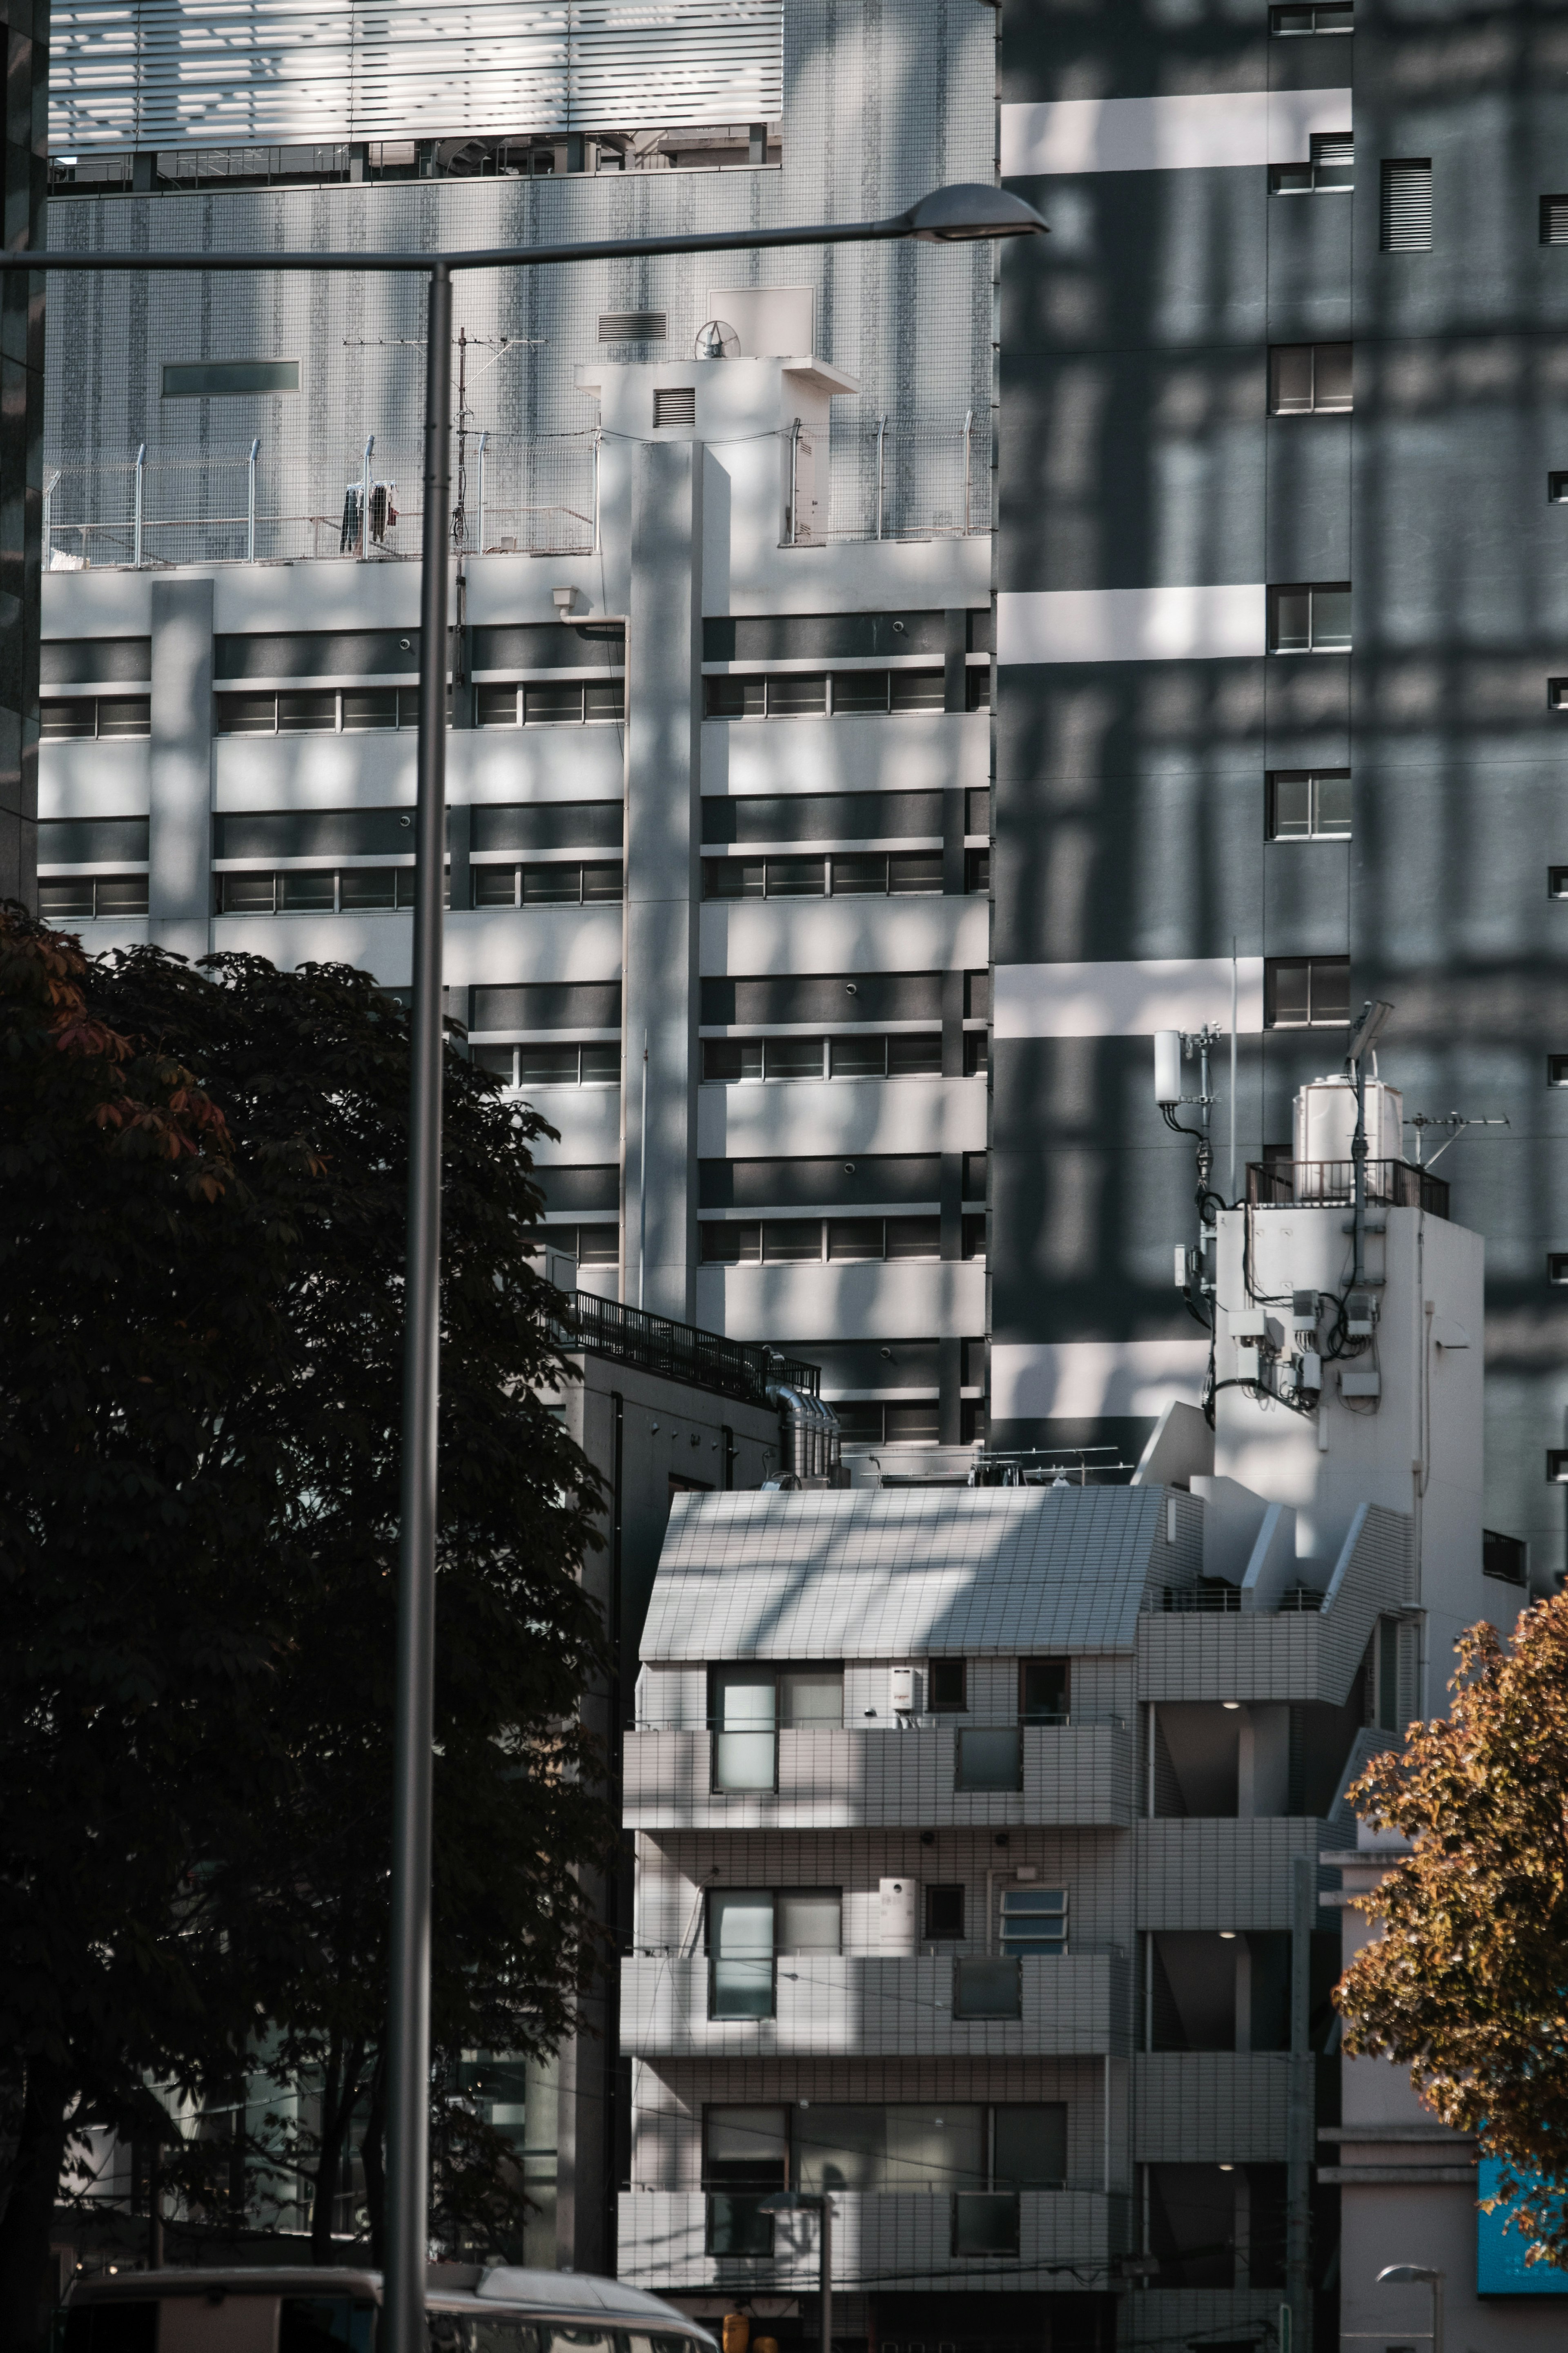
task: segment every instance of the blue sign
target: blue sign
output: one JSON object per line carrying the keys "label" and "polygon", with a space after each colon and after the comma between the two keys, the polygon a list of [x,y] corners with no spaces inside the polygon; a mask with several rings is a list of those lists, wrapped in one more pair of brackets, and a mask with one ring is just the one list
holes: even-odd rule
{"label": "blue sign", "polygon": [[[1478,2211],[1478,2251],[1477,2294],[1483,2295],[1568,2295],[1568,2270],[1548,2262],[1526,2263],[1530,2241],[1520,2230],[1506,2228],[1518,2199],[1499,2205],[1492,2212]],[[1498,2159],[1481,2159],[1477,2195],[1483,2200],[1497,2196],[1505,2168]],[[1532,2177],[1521,2177],[1534,2186]]]}

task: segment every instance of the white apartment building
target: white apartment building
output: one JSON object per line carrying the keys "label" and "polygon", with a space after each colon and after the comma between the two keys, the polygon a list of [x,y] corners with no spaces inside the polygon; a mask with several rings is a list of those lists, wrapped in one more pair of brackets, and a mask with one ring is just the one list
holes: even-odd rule
{"label": "white apartment building", "polygon": [[[1344,1794],[1368,1757],[1441,1697],[1454,1633],[1483,1614],[1507,1629],[1523,1593],[1483,1573],[1479,1493],[1479,1240],[1415,1207],[1380,1209],[1365,1248],[1372,1335],[1330,1371],[1310,1415],[1235,1385],[1293,1344],[1253,1299],[1287,1302],[1300,1350],[1344,1255],[1342,1205],[1220,1215],[1217,1426],[1172,1406],[1131,1484],[687,1496],[673,1514],[645,1630],[637,1730],[626,1737],[626,1822],[637,1838],[636,1942],[622,1980],[622,2044],[633,2059],[633,2155],[619,2232],[623,2274],[711,2316],[737,2300],[781,2343],[814,2340],[818,2253],[815,2213],[766,2211],[783,2189],[835,2200],[835,2329],[856,2344],[1273,2345],[1332,2339],[1341,2295],[1357,2337],[1415,2323],[1363,2274],[1370,2261],[1412,2260],[1363,2201],[1407,2180],[1414,2095],[1383,2065],[1341,2073],[1329,1991],[1341,1966],[1340,1900],[1355,1880],[1358,1830]],[[1442,2212],[1458,2274],[1475,2236],[1473,2165]],[[1512,2316],[1466,2294],[1462,2324],[1478,2348],[1512,2343]],[[1396,2148],[1344,2151],[1381,2117]]]}

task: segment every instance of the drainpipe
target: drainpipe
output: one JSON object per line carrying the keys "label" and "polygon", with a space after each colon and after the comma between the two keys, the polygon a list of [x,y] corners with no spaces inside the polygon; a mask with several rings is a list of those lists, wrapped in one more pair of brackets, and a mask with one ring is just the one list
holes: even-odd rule
{"label": "drainpipe", "polygon": [[364,442],[362,462],[362,479],[360,546],[360,561],[366,560],[368,549],[368,509],[371,483],[371,460],[375,438],[373,432]]}
{"label": "drainpipe", "polygon": [[971,528],[971,485],[973,429],[973,413],[971,409],[966,411],[963,427],[964,460],[964,535],[969,536]]}
{"label": "drainpipe", "polygon": [[879,542],[884,537],[885,488],[885,431],[887,419],[884,414],[879,417],[877,432],[877,521],[876,536]]}
{"label": "drainpipe", "polygon": [[257,559],[257,470],[260,438],[255,438],[251,444],[247,464],[247,561],[254,563]]}
{"label": "drainpipe", "polygon": [[142,565],[144,472],[146,450],[144,441],[139,447],[135,461],[133,536],[133,565],[137,569]]}
{"label": "drainpipe", "polygon": [[798,451],[802,420],[797,417],[793,421],[791,440],[789,530],[787,543],[793,546],[798,543]]}

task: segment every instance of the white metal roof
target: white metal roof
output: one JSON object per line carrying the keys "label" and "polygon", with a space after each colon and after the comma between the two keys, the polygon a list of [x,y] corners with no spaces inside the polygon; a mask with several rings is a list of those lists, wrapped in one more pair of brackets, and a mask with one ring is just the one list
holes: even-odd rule
{"label": "white metal roof", "polygon": [[1131,1651],[1153,1548],[1163,1536],[1163,1490],[1131,1488],[812,1491],[676,1496],[641,1646],[650,1662],[756,1658],[892,1659],[921,1655]]}

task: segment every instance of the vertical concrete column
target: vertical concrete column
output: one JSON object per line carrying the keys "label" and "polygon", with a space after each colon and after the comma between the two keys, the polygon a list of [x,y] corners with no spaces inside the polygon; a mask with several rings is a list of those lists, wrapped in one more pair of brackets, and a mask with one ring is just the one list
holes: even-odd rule
{"label": "vertical concrete column", "polygon": [[[44,399],[44,278],[16,273],[0,286],[0,897],[16,897],[36,909],[40,574]],[[13,248],[42,248],[47,174],[46,122],[49,14],[46,0],[0,0],[6,47],[6,96],[4,152],[5,212],[7,244]]]}
{"label": "vertical concrete column", "polygon": [[[627,812],[624,947],[625,1227],[626,1302],[645,1308],[686,1322],[695,1316],[697,1107],[699,987],[702,445],[693,440],[643,446],[636,451],[633,493],[632,567],[626,650]],[[639,1233],[646,1219],[646,1265],[639,1262]],[[647,1045],[645,1105],[643,1051]]]}
{"label": "vertical concrete column", "polygon": [[210,944],[214,591],[211,579],[158,579],[152,583],[151,657],[150,938],[154,944],[194,959],[206,955]]}

